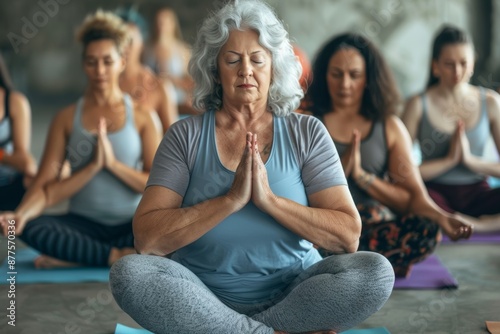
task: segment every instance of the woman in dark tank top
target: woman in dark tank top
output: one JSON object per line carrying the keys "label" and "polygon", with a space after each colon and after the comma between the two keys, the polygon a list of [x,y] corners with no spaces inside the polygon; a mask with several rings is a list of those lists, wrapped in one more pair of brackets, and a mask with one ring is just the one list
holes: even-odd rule
{"label": "woman in dark tank top", "polygon": [[[130,97],[119,89],[119,76],[125,64],[122,52],[127,39],[127,32],[121,19],[111,13],[99,11],[86,18],[79,31],[78,39],[83,45],[83,68],[88,81],[86,91],[78,102],[65,108],[56,115],[51,125],[39,172],[20,204],[14,212],[5,212],[0,215],[0,222],[5,233],[11,224],[7,221],[15,221],[16,236],[42,254],[34,261],[37,268],[83,265],[94,266],[108,266],[126,254],[135,253],[132,229],[132,219],[145,187],[159,139],[151,116],[134,106]],[[69,200],[69,213],[57,216],[41,215],[44,209],[64,200]],[[62,178],[60,172],[65,160],[71,165],[71,175]]]}
{"label": "woman in dark tank top", "polygon": [[474,69],[474,48],[472,42],[465,32],[450,25],[441,29],[434,40],[429,81],[425,92],[409,99],[403,116],[403,120],[413,140],[419,141],[422,158],[420,172],[426,184],[429,194],[442,209],[459,214],[474,222],[477,232],[500,231],[500,188],[492,189],[486,180],[487,176],[500,177],[500,161],[487,161],[483,156],[486,144],[491,134],[498,153],[500,150],[500,96],[495,91],[468,84]]}
{"label": "woman in dark tank top", "polygon": [[458,216],[450,214],[439,208],[428,196],[418,171],[411,158],[411,141],[405,128],[395,114],[399,99],[399,94],[389,69],[379,52],[372,43],[360,35],[344,34],[332,39],[319,51],[313,66],[313,82],[309,90],[308,98],[312,106],[312,113],[323,121],[331,135],[339,153],[350,190],[361,216],[363,225],[359,249],[378,252],[386,256],[392,264],[397,276],[407,276],[413,264],[424,259],[433,252],[441,237],[440,229],[454,240],[471,237],[472,226],[465,220]]}

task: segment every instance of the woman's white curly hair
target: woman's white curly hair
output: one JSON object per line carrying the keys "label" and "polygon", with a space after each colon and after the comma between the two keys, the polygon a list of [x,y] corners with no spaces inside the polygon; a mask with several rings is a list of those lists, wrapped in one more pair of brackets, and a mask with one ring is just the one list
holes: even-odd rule
{"label": "woman's white curly hair", "polygon": [[227,3],[219,10],[213,13],[204,21],[199,31],[193,50],[193,54],[189,64],[189,71],[195,83],[193,95],[193,106],[201,111],[220,109],[222,105],[222,89],[218,81],[218,76],[217,58],[222,47],[227,41],[231,30],[241,30],[250,29],[256,31],[259,35],[259,44],[270,52],[272,59],[272,81],[269,89],[268,102],[268,111],[272,112],[277,116],[286,116],[297,109],[303,94],[299,81],[302,70],[301,65],[294,54],[293,49],[288,38],[288,34],[283,25],[269,6],[260,0],[240,0]]}

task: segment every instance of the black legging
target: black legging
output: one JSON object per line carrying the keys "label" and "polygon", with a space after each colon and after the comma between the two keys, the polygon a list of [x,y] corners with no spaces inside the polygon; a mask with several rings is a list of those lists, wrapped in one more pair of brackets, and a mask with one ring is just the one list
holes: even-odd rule
{"label": "black legging", "polygon": [[108,226],[91,220],[85,217],[74,214],[66,214],[57,216],[45,215],[31,221],[26,226],[20,238],[26,243],[43,254],[65,261],[91,266],[108,266],[109,255],[113,247],[120,248],[133,247],[132,221],[116,226]]}

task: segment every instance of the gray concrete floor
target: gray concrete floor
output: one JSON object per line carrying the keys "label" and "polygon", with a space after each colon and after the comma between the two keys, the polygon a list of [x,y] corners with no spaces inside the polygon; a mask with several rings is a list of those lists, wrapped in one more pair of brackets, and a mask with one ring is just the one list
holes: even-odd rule
{"label": "gray concrete floor", "polygon": [[[456,244],[439,246],[437,253],[442,261],[459,281],[459,290],[395,290],[389,300],[383,308],[360,325],[359,328],[366,328],[384,326],[393,334],[425,333],[440,334],[474,334],[487,333],[484,321],[500,321],[500,245],[483,245]],[[98,333],[112,333],[117,322],[134,327],[139,326],[116,305],[106,283],[86,283],[82,284],[18,284],[16,288],[16,320],[17,326],[13,328],[7,324],[5,313],[8,301],[6,285],[0,285],[0,333],[32,334],[45,333],[55,334]],[[6,241],[3,237],[0,242],[0,257],[6,257]]]}
{"label": "gray concrete floor", "polygon": [[[358,327],[363,328],[384,326],[393,334],[425,333],[440,334],[475,334],[486,333],[485,320],[500,321],[500,245],[473,245],[460,243],[451,245],[443,245],[438,248],[437,253],[443,262],[457,279],[460,285],[459,290],[396,290],[382,309],[364,322]],[[138,325],[119,308],[113,300],[107,284],[103,283],[86,283],[84,284],[45,284],[17,285],[16,303],[17,307],[17,326],[13,328],[7,325],[6,310],[8,299],[6,285],[0,285],[0,333],[33,334],[60,334],[113,333],[117,321],[133,327]],[[33,117],[33,128],[32,149],[36,159],[40,158],[51,117],[67,103],[66,101],[48,106],[32,101]],[[0,261],[4,258],[7,252],[6,241],[2,236],[0,240]]]}

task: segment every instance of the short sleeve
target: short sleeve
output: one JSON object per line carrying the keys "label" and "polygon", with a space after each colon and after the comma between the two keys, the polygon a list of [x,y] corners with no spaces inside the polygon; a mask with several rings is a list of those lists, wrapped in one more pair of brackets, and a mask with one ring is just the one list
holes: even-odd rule
{"label": "short sleeve", "polygon": [[347,185],[347,183],[338,153],[332,139],[324,125],[316,117],[294,114],[289,121],[291,139],[295,144],[297,156],[302,169],[302,178],[307,194],[310,195],[317,192],[334,186],[343,185]]}
{"label": "short sleeve", "polygon": [[162,186],[171,189],[183,197],[184,196],[190,181],[190,174],[193,167],[199,142],[202,116],[194,116],[179,121],[173,124],[166,133],[157,150],[154,159],[153,164],[146,187],[153,186]]}

